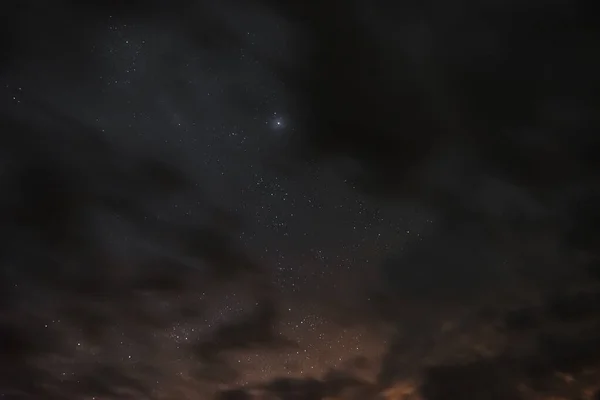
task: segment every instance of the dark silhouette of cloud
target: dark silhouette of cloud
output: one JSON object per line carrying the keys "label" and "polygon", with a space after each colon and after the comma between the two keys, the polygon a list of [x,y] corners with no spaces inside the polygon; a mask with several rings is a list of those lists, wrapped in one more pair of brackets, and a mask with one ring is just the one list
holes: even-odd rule
{"label": "dark silhouette of cloud", "polygon": [[340,398],[354,400],[362,399],[364,400],[375,399],[377,394],[377,389],[374,385],[347,374],[340,371],[331,371],[321,379],[307,378],[299,379],[285,378],[275,379],[261,386],[244,390],[238,389],[223,392],[218,395],[217,399],[240,399],[267,398],[308,400],[318,400],[326,398]]}
{"label": "dark silhouette of cloud", "polygon": [[425,382],[421,390],[425,398],[432,400],[469,398],[474,399],[518,399],[522,398],[514,386],[513,370],[501,362],[496,362],[489,364],[485,362],[455,366],[437,366],[427,371],[425,375]]}
{"label": "dark silhouette of cloud", "polygon": [[217,398],[219,400],[251,400],[252,396],[246,392],[242,390],[236,389],[232,390],[224,391],[220,393],[219,394]]}

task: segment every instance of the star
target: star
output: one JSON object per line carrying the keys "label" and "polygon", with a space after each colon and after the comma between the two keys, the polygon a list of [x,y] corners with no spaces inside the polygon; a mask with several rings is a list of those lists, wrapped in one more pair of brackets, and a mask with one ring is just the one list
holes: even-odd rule
{"label": "star", "polygon": [[275,112],[276,113],[273,113],[270,119],[266,122],[272,130],[280,130],[287,127],[287,120],[283,116],[279,115]]}

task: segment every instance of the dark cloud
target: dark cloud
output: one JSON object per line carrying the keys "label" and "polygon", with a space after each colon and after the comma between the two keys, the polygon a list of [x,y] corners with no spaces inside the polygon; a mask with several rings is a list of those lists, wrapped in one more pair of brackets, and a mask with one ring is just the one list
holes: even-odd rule
{"label": "dark cloud", "polygon": [[363,400],[376,399],[378,391],[375,386],[367,382],[361,380],[353,376],[340,371],[330,371],[321,379],[308,378],[298,379],[285,378],[275,379],[261,386],[244,390],[238,389],[222,392],[216,397],[219,399],[240,399],[271,398],[295,400],[320,400],[326,398],[341,398],[351,400]]}
{"label": "dark cloud", "polygon": [[252,400],[252,396],[248,393],[242,390],[236,389],[232,390],[230,390],[221,392],[217,397],[218,400]]}
{"label": "dark cloud", "polygon": [[552,317],[564,322],[583,320],[600,315],[600,292],[596,291],[578,291],[574,293],[560,293],[552,297],[548,301],[548,312]]}
{"label": "dark cloud", "polygon": [[353,369],[361,370],[366,369],[369,367],[369,363],[370,363],[368,358],[364,356],[358,356],[349,360],[347,364],[348,364],[348,368]]}
{"label": "dark cloud", "polygon": [[463,365],[434,367],[426,371],[423,385],[421,391],[424,397],[429,400],[456,399],[464,399],[468,398],[476,400],[483,399],[513,399],[517,400],[522,398],[514,384],[515,380],[512,365],[500,361],[491,363],[483,362]]}
{"label": "dark cloud", "polygon": [[[596,220],[599,167],[592,152],[600,146],[595,133],[599,127],[590,87],[600,87],[591,65],[598,65],[598,57],[590,57],[590,44],[599,37],[583,2],[528,2],[526,7],[511,2],[479,3],[464,2],[447,7],[432,4],[346,8],[341,18],[338,6],[323,7],[317,15],[301,14],[312,22],[317,35],[314,75],[302,82],[304,103],[314,118],[307,135],[301,139],[306,156],[334,160],[347,157],[356,163],[349,169],[340,163],[339,171],[365,190],[399,202],[411,202],[433,214],[439,228],[415,243],[407,243],[382,267],[383,293],[378,295],[382,314],[404,332],[392,340],[383,364],[382,383],[391,384],[417,374],[425,358],[441,366],[426,368],[422,393],[427,399],[490,398],[515,399],[532,394],[518,391],[519,384],[527,385],[532,376],[520,366],[546,365],[539,392],[552,393],[556,371],[582,372],[575,365],[597,368],[597,339],[575,325],[583,320],[590,325],[598,322],[596,290],[581,291],[577,289],[595,270],[597,228]],[[485,323],[505,343],[493,348],[494,356],[468,355],[459,363],[446,365],[437,350],[451,345],[438,330],[448,321],[459,321],[461,334],[472,339],[455,350],[453,357],[481,345],[478,330],[469,321],[472,314],[492,303],[500,307],[500,316]],[[578,346],[570,338],[574,331],[584,336]],[[334,30],[327,23],[334,18],[339,21]]]}
{"label": "dark cloud", "polygon": [[592,327],[565,326],[563,321],[557,326],[536,326],[536,331],[530,335],[528,345],[524,348],[516,344],[517,340],[513,338],[503,352],[492,357],[483,357],[476,361],[435,366],[426,369],[421,390],[424,397],[430,399],[462,398],[483,399],[528,399],[535,395],[542,396],[562,396],[566,398],[577,398],[595,387],[598,377],[599,358],[598,351],[598,322],[596,317],[587,323],[592,323]]}
{"label": "dark cloud", "polygon": [[535,328],[537,326],[539,317],[534,309],[528,308],[523,308],[509,311],[505,317],[505,324],[508,330],[523,331]]}
{"label": "dark cloud", "polygon": [[[187,174],[164,156],[136,155],[107,142],[95,130],[59,114],[42,110],[30,110],[27,121],[6,114],[2,116],[3,131],[6,135],[2,149],[3,173],[1,182],[3,195],[0,213],[3,217],[1,252],[3,297],[0,334],[2,338],[2,392],[65,399],[86,395],[125,397],[134,394],[151,395],[154,389],[150,383],[164,378],[165,370],[150,363],[131,372],[123,363],[113,342],[115,334],[127,337],[142,348],[152,349],[159,345],[157,338],[186,312],[193,311],[195,318],[204,315],[203,304],[189,298],[196,292],[237,279],[238,274],[250,277],[247,287],[260,301],[260,309],[241,325],[232,325],[204,338],[204,346],[222,352],[245,344],[246,335],[253,332],[254,341],[269,345],[273,338],[271,330],[278,313],[268,294],[268,281],[264,281],[260,267],[244,254],[232,239],[225,212],[207,206],[209,218],[188,223],[155,217],[157,209],[168,207],[172,196],[192,190],[199,200],[202,195],[195,187]],[[102,351],[106,361],[90,368],[83,353]],[[115,238],[130,241],[132,247],[124,254]],[[169,308],[160,305],[168,300]]]}
{"label": "dark cloud", "polygon": [[[322,6],[319,13],[305,15],[308,6],[289,12],[310,19],[316,34],[314,74],[297,85],[306,88],[301,98],[315,119],[302,143],[312,157],[348,157],[359,162],[361,173],[352,177],[352,168],[344,172],[376,193],[388,194],[391,190],[401,201],[412,200],[422,207],[432,207],[454,223],[475,219],[479,223],[516,227],[545,224],[548,218],[561,218],[562,207],[571,207],[570,199],[587,204],[598,169],[590,150],[599,146],[594,130],[598,123],[589,89],[599,84],[590,67],[599,61],[587,51],[597,30],[591,27],[583,2],[553,2],[537,15],[539,4],[531,4],[531,11],[508,2],[477,4],[464,2],[447,11],[447,7],[362,5],[363,10],[334,6]],[[332,17],[340,21],[334,29],[327,27]],[[361,54],[349,58],[344,54]]]}
{"label": "dark cloud", "polygon": [[258,304],[254,312],[247,317],[219,327],[209,341],[199,343],[194,346],[194,351],[202,359],[211,360],[228,350],[233,350],[266,346],[293,346],[293,342],[286,338],[274,333],[274,325],[276,324],[278,314],[274,303],[270,302],[262,304]]}

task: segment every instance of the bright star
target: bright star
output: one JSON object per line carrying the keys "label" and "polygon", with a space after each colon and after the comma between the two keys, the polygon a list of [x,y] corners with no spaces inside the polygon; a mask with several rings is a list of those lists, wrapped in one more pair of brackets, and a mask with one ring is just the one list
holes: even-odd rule
{"label": "bright star", "polygon": [[271,126],[272,129],[281,129],[286,127],[286,119],[276,113],[273,113],[272,117],[271,117],[267,123],[267,124]]}

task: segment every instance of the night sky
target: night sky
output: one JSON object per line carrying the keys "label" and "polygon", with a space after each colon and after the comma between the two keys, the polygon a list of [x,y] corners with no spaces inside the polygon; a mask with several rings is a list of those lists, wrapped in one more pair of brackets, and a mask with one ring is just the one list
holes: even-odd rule
{"label": "night sky", "polygon": [[6,8],[1,23],[0,114],[3,144],[0,148],[0,399],[108,399],[459,400],[600,399],[600,148],[600,72],[599,31],[586,3],[577,1],[407,2],[397,5],[376,1],[181,1],[57,3],[26,1]]}

